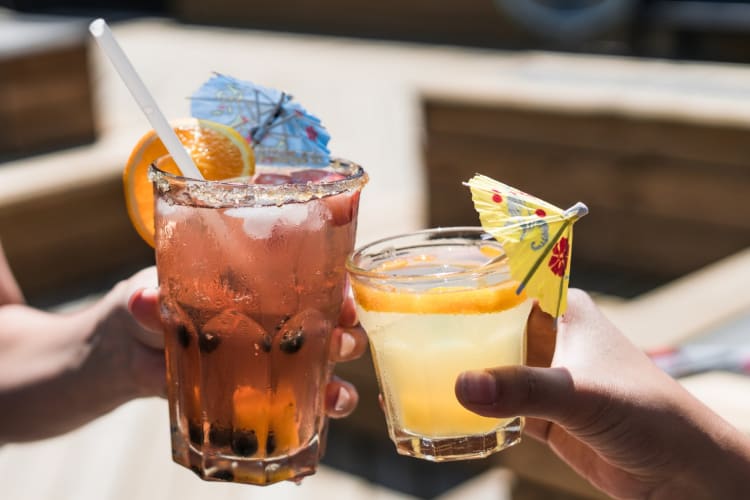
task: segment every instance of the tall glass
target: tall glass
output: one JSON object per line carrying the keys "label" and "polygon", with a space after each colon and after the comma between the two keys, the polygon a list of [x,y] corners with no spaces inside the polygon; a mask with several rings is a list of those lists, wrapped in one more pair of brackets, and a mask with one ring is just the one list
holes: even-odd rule
{"label": "tall glass", "polygon": [[389,433],[399,453],[433,461],[442,461],[481,458],[519,442],[523,424],[522,417],[498,419],[479,416],[463,408],[455,398],[454,386],[458,374],[466,370],[525,363],[525,326],[532,303],[525,296],[516,294],[518,283],[510,279],[502,246],[479,228],[446,228],[429,230],[383,239],[359,249],[347,262],[360,321],[367,332],[384,403]]}
{"label": "tall glass", "polygon": [[[328,360],[330,331],[336,324],[344,295],[346,257],[352,250],[355,236],[359,194],[368,177],[359,166],[343,161],[333,162],[318,182],[276,185],[191,180],[170,174],[153,165],[149,171],[155,194],[155,239],[162,319],[164,323],[173,460],[207,479],[263,485],[313,474],[323,450],[326,421],[323,395],[333,367]],[[289,173],[274,167],[272,174]]]}

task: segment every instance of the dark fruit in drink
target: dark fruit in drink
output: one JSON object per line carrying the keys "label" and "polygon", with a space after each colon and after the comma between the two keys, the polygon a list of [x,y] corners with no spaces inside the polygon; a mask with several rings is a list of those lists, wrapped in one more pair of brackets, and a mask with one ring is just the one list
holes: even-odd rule
{"label": "dark fruit in drink", "polygon": [[288,329],[282,332],[281,338],[279,344],[281,351],[290,354],[296,353],[302,348],[305,339],[302,327],[294,329]]}
{"label": "dark fruit in drink", "polygon": [[258,450],[258,440],[254,431],[238,430],[234,430],[231,445],[232,450],[238,455],[247,457],[255,455]]}

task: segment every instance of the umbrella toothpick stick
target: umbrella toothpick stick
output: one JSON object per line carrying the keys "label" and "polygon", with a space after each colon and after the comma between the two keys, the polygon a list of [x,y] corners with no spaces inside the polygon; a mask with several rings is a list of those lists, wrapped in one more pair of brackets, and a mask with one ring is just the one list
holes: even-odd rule
{"label": "umbrella toothpick stick", "polygon": [[282,91],[280,98],[277,103],[275,108],[263,124],[256,128],[252,135],[252,139],[255,144],[260,143],[273,125],[275,121],[279,116],[282,110],[282,106],[285,101],[287,94]]}
{"label": "umbrella toothpick stick", "polygon": [[[484,229],[502,244],[507,257],[510,274],[518,283],[516,294],[524,293],[538,300],[541,309],[557,318],[566,310],[573,228],[574,223],[589,212],[587,206],[580,202],[565,210],[512,187],[485,176],[477,174],[467,183],[472,193],[472,199]],[[539,239],[526,237],[530,231],[539,231]],[[495,263],[493,259],[485,265]]]}

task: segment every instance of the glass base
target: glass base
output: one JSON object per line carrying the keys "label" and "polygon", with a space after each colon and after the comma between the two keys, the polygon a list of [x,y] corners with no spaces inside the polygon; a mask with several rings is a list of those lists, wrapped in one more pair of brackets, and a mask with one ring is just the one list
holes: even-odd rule
{"label": "glass base", "polygon": [[173,461],[191,470],[203,480],[242,483],[263,486],[286,480],[300,481],[306,476],[314,474],[322,452],[319,439],[315,438],[303,449],[293,454],[279,457],[256,459],[251,459],[217,453],[207,453],[201,451],[193,445],[185,441],[178,433],[172,435],[173,443]]}
{"label": "glass base", "polygon": [[399,454],[436,462],[476,459],[484,458],[494,453],[514,445],[520,442],[523,428],[523,417],[516,417],[507,422],[502,428],[486,434],[461,437],[452,437],[436,438],[419,436],[402,430],[394,429],[392,433],[392,438]]}

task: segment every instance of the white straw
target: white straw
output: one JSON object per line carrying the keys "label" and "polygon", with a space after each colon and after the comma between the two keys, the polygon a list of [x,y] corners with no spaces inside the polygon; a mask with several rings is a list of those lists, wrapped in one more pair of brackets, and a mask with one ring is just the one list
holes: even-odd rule
{"label": "white straw", "polygon": [[124,52],[117,42],[105,21],[100,18],[92,22],[89,26],[89,30],[101,48],[107,55],[119,74],[121,78],[142,110],[174,160],[184,176],[199,179],[204,179],[190,156],[182,145],[174,131],[159,108]]}

